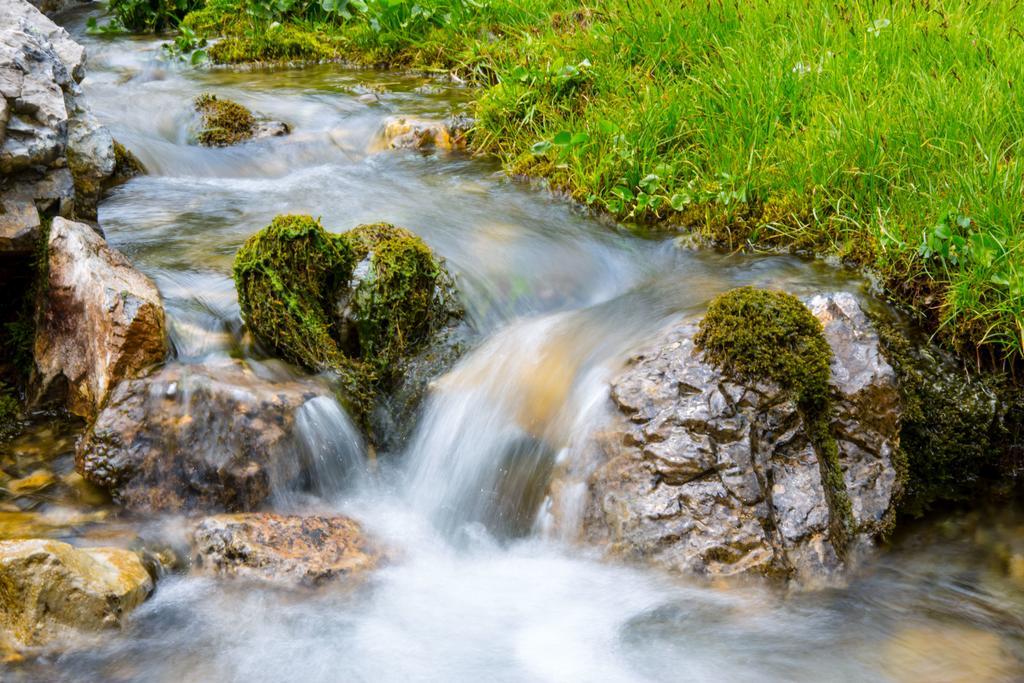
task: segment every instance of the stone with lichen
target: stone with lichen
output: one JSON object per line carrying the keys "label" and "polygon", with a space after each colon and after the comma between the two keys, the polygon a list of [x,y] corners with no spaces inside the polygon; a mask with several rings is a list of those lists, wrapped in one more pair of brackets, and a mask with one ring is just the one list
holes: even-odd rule
{"label": "stone with lichen", "polygon": [[[851,294],[813,297],[807,304],[757,295],[749,297],[777,303],[811,339],[775,338],[769,357],[754,364],[740,355],[723,362],[697,347],[702,328],[693,320],[672,326],[646,350],[636,355],[610,385],[614,408],[610,421],[593,439],[594,464],[582,523],[584,539],[622,557],[648,561],[671,570],[715,576],[761,574],[789,576],[810,584],[833,580],[844,565],[842,543],[851,557],[891,527],[902,482],[899,455],[900,402],[894,371],[881,354],[877,335]],[[827,470],[821,466],[820,436],[808,428],[800,385],[823,380],[830,407],[825,424],[835,443],[842,490],[850,504],[851,537],[837,538]],[[765,319],[746,313],[750,339],[772,337],[771,331],[749,329]],[[810,368],[788,368],[797,358],[777,358],[799,348]],[[721,351],[727,342],[704,333],[704,342]],[[772,369],[784,367],[793,374],[775,375]]]}

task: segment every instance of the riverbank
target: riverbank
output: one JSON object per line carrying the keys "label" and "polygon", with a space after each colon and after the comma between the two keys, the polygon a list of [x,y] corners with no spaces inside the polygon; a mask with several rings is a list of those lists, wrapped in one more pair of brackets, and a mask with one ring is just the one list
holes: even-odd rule
{"label": "riverbank", "polygon": [[830,255],[875,274],[890,298],[910,309],[946,345],[983,365],[1016,366],[1024,349],[1024,275],[1020,255],[1024,169],[1018,150],[1024,131],[1018,87],[1024,68],[1024,42],[1014,28],[1024,17],[1024,9],[1000,3],[946,2],[943,7],[909,5],[873,10],[828,1],[808,7],[780,0],[752,7],[734,2],[674,6],[618,0],[590,8],[557,0],[466,2],[358,2],[274,4],[242,0],[213,0],[183,21],[197,39],[224,36],[207,51],[215,62],[343,59],[372,65],[437,71],[477,84],[473,149],[497,155],[509,172],[540,177],[578,200],[627,223],[690,231],[727,249],[781,249]]}

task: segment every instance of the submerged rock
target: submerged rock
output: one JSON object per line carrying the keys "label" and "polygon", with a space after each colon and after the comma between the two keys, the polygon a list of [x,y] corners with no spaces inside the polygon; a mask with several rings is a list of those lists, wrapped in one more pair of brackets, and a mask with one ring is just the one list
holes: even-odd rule
{"label": "submerged rock", "polygon": [[424,150],[435,149],[443,151],[464,150],[467,145],[467,137],[474,124],[472,119],[462,116],[451,117],[442,121],[430,120],[407,116],[394,116],[385,120],[380,133],[370,148],[374,152],[389,149],[417,149]]}
{"label": "submerged rock", "polygon": [[266,228],[250,238],[239,251],[234,262],[234,274],[242,315],[255,337],[271,351],[292,362],[313,370],[330,370],[342,376],[345,402],[361,422],[365,422],[379,390],[391,385],[403,361],[427,346],[435,335],[461,315],[452,280],[443,263],[419,238],[406,230],[387,224],[363,225],[341,235],[328,233],[317,221],[307,216],[279,216]]}
{"label": "submerged rock", "polygon": [[379,563],[382,555],[365,538],[359,525],[353,520],[338,516],[307,516],[256,513],[211,516],[200,520],[194,528],[192,537],[193,559],[197,572],[263,581],[284,585],[316,586],[331,581],[351,582],[359,580]]}
{"label": "submerged rock", "polygon": [[[691,320],[672,327],[650,349],[636,356],[610,386],[617,415],[600,439],[606,461],[591,477],[583,524],[585,539],[621,556],[651,561],[668,569],[710,575],[732,575],[747,572],[792,576],[810,582],[826,579],[842,566],[843,549],[836,541],[819,458],[793,393],[773,382],[737,380],[714,365],[694,346],[699,326]],[[879,352],[879,339],[854,298],[847,293],[812,298],[808,306],[822,325],[832,356],[828,389],[833,407],[829,427],[837,445],[845,492],[852,506],[854,545],[866,543],[889,528],[901,482],[898,464],[900,409],[894,371]]]}
{"label": "submerged rock", "polygon": [[195,99],[194,104],[201,121],[196,137],[200,144],[207,146],[218,147],[228,146],[255,139],[285,135],[290,130],[287,124],[275,121],[259,120],[245,107],[233,101],[221,98],[209,93],[204,93]]}
{"label": "submerged rock", "polygon": [[91,418],[104,402],[111,389],[121,380],[137,376],[145,368],[163,361],[167,351],[164,313],[158,290],[150,279],[135,269],[121,253],[113,249],[88,225],[54,218],[49,235],[46,291],[40,314],[34,352],[38,376],[37,401],[66,393],[66,404],[71,413]]}
{"label": "submerged rock", "polygon": [[136,553],[118,548],[76,548],[66,543],[50,540],[31,539],[0,542],[0,624],[21,644],[29,646],[44,645],[78,631],[94,631],[119,625],[124,617],[145,600],[152,590],[154,582]]}
{"label": "submerged rock", "polygon": [[308,401],[331,393],[316,383],[264,381],[240,365],[204,366],[171,365],[148,377],[121,382],[77,448],[76,466],[85,479],[109,490],[115,503],[134,510],[173,510],[248,511],[263,504],[277,485],[286,488],[300,484],[308,470],[294,433],[297,411]]}

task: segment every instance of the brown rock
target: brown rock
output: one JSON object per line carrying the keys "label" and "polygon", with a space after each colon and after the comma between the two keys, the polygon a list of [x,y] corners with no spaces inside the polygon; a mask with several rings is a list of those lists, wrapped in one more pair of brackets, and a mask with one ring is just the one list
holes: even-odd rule
{"label": "brown rock", "polygon": [[219,515],[201,519],[194,528],[192,542],[196,571],[218,575],[252,579],[288,585],[316,586],[329,581],[351,581],[360,579],[380,562],[381,554],[366,541],[359,525],[351,519],[338,516],[287,516],[270,513]]}
{"label": "brown rock", "polygon": [[66,543],[49,540],[31,539],[0,542],[0,624],[20,643],[31,646],[43,645],[77,630],[92,631],[119,625],[124,616],[144,601],[153,588],[153,582],[138,556],[130,551],[114,548],[76,548]]}
{"label": "brown rock", "polygon": [[297,410],[312,398],[331,395],[327,389],[314,383],[264,381],[238,364],[220,367],[171,365],[148,377],[120,383],[79,445],[76,456],[77,469],[88,481],[108,489],[116,503],[129,508],[145,510],[176,510],[247,511],[260,506],[275,486],[292,487],[304,474],[303,452],[293,435]]}
{"label": "brown rock", "polygon": [[34,349],[38,375],[37,398],[50,397],[65,389],[67,407],[72,413],[91,418],[104,403],[110,390],[122,379],[135,377],[145,369],[164,360],[167,349],[164,313],[159,294],[153,282],[133,267],[121,253],[113,249],[88,225],[59,218],[53,220],[49,238],[48,286]]}

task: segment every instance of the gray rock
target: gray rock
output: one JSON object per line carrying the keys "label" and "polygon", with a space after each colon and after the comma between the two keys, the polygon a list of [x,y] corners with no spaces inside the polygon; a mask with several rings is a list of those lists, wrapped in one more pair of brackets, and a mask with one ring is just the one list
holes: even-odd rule
{"label": "gray rock", "polygon": [[96,207],[104,191],[111,182],[116,170],[116,158],[113,139],[106,127],[101,124],[91,112],[83,108],[79,108],[69,125],[66,154],[68,165],[74,178],[76,215],[81,218],[93,219],[97,218]]}
{"label": "gray rock", "polygon": [[[591,476],[583,524],[584,538],[624,557],[646,560],[671,570],[711,575],[754,573],[790,576],[808,584],[832,578],[842,565],[829,539],[829,515],[817,460],[795,406],[776,385],[744,386],[728,379],[693,347],[698,323],[690,321],[672,327],[648,350],[634,357],[625,371],[612,382],[611,393],[617,412],[599,440],[606,461]],[[814,297],[807,305],[822,322],[832,351],[833,430],[840,449],[840,459],[862,548],[890,524],[900,482],[892,459],[898,443],[901,412],[894,371],[879,353],[878,338],[852,295],[836,294]]]}
{"label": "gray rock", "polygon": [[[4,0],[0,5],[0,33],[4,33],[16,27],[23,32],[29,32],[50,43],[67,71],[75,81],[80,81],[84,75],[85,49],[73,40],[69,33],[46,16],[38,9],[24,0]],[[8,62],[0,56],[0,65]]]}

